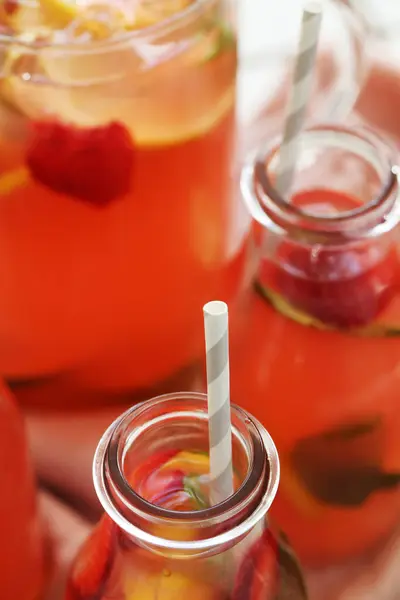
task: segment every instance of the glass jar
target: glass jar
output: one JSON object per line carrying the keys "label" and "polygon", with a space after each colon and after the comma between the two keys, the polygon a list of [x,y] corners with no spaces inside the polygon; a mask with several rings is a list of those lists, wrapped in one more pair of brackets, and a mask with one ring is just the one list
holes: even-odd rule
{"label": "glass jar", "polygon": [[1,484],[0,507],[0,533],[1,537],[0,554],[0,595],[3,600],[39,600],[43,588],[45,575],[44,564],[44,545],[42,524],[39,518],[33,473],[28,458],[28,451],[22,417],[14,400],[0,381],[0,462]]}
{"label": "glass jar", "polygon": [[0,101],[0,253],[0,369],[22,403],[50,406],[87,406],[110,402],[126,394],[139,399],[147,388],[177,389],[178,382],[189,381],[203,351],[203,332],[198,310],[212,297],[224,298],[234,307],[248,262],[250,221],[233,191],[232,172],[235,155],[236,37],[232,2],[221,0],[125,3],[75,3],[50,1],[18,5],[4,17],[8,25],[0,32],[2,79]]}
{"label": "glass jar", "polygon": [[236,325],[237,337],[232,339],[231,356],[232,400],[238,399],[272,432],[280,453],[282,470],[280,490],[272,511],[289,536],[303,563],[316,567],[348,561],[378,549],[400,525],[400,406],[398,400],[400,377],[400,296],[399,235],[400,206],[397,157],[391,145],[370,130],[328,126],[306,130],[301,138],[297,172],[290,199],[281,197],[274,187],[279,157],[279,144],[264,146],[243,170],[242,189],[247,206],[259,226],[258,241],[262,256],[253,294],[247,305],[247,315]]}
{"label": "glass jar", "polygon": [[[267,516],[278,486],[279,464],[275,446],[265,429],[238,407],[232,407],[233,449],[233,462],[236,484],[236,492],[221,504],[210,506],[206,492],[208,476],[208,420],[206,396],[201,394],[179,393],[159,397],[143,403],[126,412],[110,426],[99,443],[94,462],[94,482],[98,497],[106,513],[79,553],[72,567],[66,598],[70,600],[87,600],[101,595],[101,599],[142,600],[183,600],[187,598],[207,600],[263,600],[289,598],[295,600],[307,597],[299,565],[285,538],[274,533]],[[182,500],[182,494],[191,486],[190,499],[196,502],[203,493],[203,501],[194,509],[182,508],[189,495]],[[176,483],[182,471],[186,481],[181,485]]]}

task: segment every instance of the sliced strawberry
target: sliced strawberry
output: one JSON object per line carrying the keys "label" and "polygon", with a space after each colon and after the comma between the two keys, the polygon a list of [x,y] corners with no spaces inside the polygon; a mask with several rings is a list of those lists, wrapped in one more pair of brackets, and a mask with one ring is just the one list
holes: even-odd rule
{"label": "sliced strawberry", "polygon": [[112,567],[116,541],[117,527],[107,515],[103,515],[93,532],[83,545],[73,565],[69,580],[66,600],[79,600],[96,599],[101,597],[102,587],[106,582],[107,578]]}
{"label": "sliced strawberry", "polygon": [[32,139],[26,155],[26,163],[34,179],[54,191],[97,206],[103,206],[128,193],[130,189],[134,164],[134,143],[126,128],[117,121],[104,126],[89,128],[81,128],[52,121],[34,123]]}
{"label": "sliced strawberry", "polygon": [[239,567],[231,600],[273,600],[278,590],[279,578],[278,543],[270,530],[265,530],[262,536],[251,546]]}
{"label": "sliced strawberry", "polygon": [[373,247],[358,249],[340,250],[324,248],[314,249],[285,243],[278,249],[277,266],[266,265],[261,274],[261,281],[268,285],[268,280],[272,278],[271,285],[288,301],[295,307],[328,325],[344,328],[363,326],[373,321],[388,304],[397,290],[399,269],[397,254],[394,250],[377,261]]}
{"label": "sliced strawberry", "polygon": [[19,2],[16,0],[4,0],[4,5],[3,3],[4,10],[7,15],[11,16],[18,10],[19,6]]}
{"label": "sliced strawberry", "polygon": [[174,469],[162,471],[158,470],[149,473],[147,477],[141,481],[139,485],[135,491],[138,493],[150,503],[160,506],[165,506],[171,497],[184,491],[184,473],[180,470]]}
{"label": "sliced strawberry", "polygon": [[167,464],[180,450],[173,450],[156,452],[132,471],[128,478],[129,483],[136,492],[142,484],[150,475],[152,473],[158,470],[163,466]]}
{"label": "sliced strawberry", "polygon": [[[134,470],[129,479],[129,483],[135,491],[149,502],[162,507],[177,510],[197,510],[209,507],[207,497],[207,484],[201,485],[199,478],[204,472],[208,474],[209,466],[208,455],[197,452],[187,452],[176,450],[155,453],[146,461]],[[185,475],[188,471],[192,475]]]}

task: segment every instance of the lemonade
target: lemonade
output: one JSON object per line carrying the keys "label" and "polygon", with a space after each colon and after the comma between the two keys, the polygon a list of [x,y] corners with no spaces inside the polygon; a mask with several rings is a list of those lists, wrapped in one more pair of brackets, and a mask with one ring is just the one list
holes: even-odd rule
{"label": "lemonade", "polygon": [[9,380],[21,401],[35,404],[64,406],[98,404],[127,393],[139,396],[145,388],[176,386],[176,376],[188,373],[202,352],[202,332],[198,308],[212,296],[235,302],[248,260],[250,225],[245,219],[237,236],[237,223],[241,220],[239,200],[234,193],[236,41],[226,3],[216,0],[79,3],[68,0],[41,0],[3,6],[1,38],[3,43],[0,120],[0,372]]}
{"label": "lemonade", "polygon": [[234,494],[222,504],[213,507],[210,501],[213,482],[209,474],[207,407],[206,396],[182,393],[153,399],[128,411],[110,427],[100,442],[95,459],[95,484],[98,495],[106,511],[92,534],[81,548],[73,564],[67,587],[66,600],[188,600],[270,600],[306,600],[307,594],[299,564],[283,535],[276,534],[266,515],[275,494],[279,475],[278,458],[272,441],[265,430],[238,408],[232,409],[233,438]]}

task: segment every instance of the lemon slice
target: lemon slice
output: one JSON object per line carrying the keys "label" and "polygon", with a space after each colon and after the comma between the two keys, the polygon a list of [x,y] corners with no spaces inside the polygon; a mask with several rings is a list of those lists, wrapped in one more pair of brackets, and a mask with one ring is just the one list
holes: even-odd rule
{"label": "lemon slice", "polygon": [[20,47],[16,45],[11,45],[6,52],[2,66],[2,73],[3,77],[1,81],[0,92],[0,96],[8,103],[15,108],[17,108],[15,100],[13,81],[13,73],[15,72],[15,68],[18,67],[18,63],[23,61],[24,55]]}
{"label": "lemon slice", "polygon": [[298,309],[292,305],[281,296],[264,286],[258,281],[255,284],[256,291],[277,311],[287,318],[298,323],[299,324],[308,327],[314,327],[314,328],[326,331],[334,330],[335,329],[323,323],[314,317]]}
{"label": "lemon slice", "polygon": [[[25,111],[21,108],[19,100],[20,96],[19,84],[22,80],[17,73],[30,73],[36,63],[36,59],[34,55],[25,52],[22,46],[16,44],[8,47],[3,57],[2,70],[2,77],[0,81],[0,109],[1,113],[0,124],[0,134],[2,138],[6,129],[14,139],[16,135],[16,131],[11,130],[17,126],[20,131],[22,126],[26,130],[27,124]],[[4,128],[4,115],[7,115],[12,121],[10,121],[10,127]],[[24,41],[29,42],[29,36],[23,32],[19,37]]]}
{"label": "lemon slice", "polygon": [[[137,7],[125,7],[121,10],[116,6],[109,5],[105,0],[99,0],[96,2],[89,2],[80,6],[76,0],[39,0],[42,17],[53,29],[64,29],[70,25],[74,20],[82,19],[82,28],[88,26],[88,33],[93,33],[93,25],[96,25],[95,20],[89,17],[97,12],[102,13],[111,9],[120,13],[122,17],[120,30],[135,30],[147,27],[153,25],[159,21],[160,17],[151,10],[141,4]],[[116,32],[110,31],[111,35]]]}
{"label": "lemon slice", "polygon": [[24,167],[20,167],[16,169],[5,173],[0,175],[0,198],[9,194],[19,188],[26,186],[30,178],[28,170]]}
{"label": "lemon slice", "polygon": [[400,312],[400,302],[394,302],[392,312],[394,316],[392,321],[390,321],[391,311],[387,310],[372,323],[361,327],[345,329],[336,328],[326,324],[314,317],[298,309],[292,305],[280,295],[264,286],[259,282],[255,282],[255,289],[274,309],[285,317],[301,325],[314,328],[323,331],[328,331],[361,337],[400,337],[400,324],[396,323],[395,318]]}
{"label": "lemon slice", "polygon": [[126,25],[126,30],[134,31],[146,28],[156,24],[158,21],[157,17],[155,16],[153,12],[147,9],[140,4],[136,9],[135,7],[135,12],[131,16]]}
{"label": "lemon slice", "polygon": [[80,14],[81,10],[78,6],[76,0],[39,0],[40,11],[44,20],[54,29],[61,29],[66,27]]}
{"label": "lemon slice", "polygon": [[[54,111],[59,119],[80,126],[96,126],[115,120],[123,122],[130,131],[137,145],[150,147],[171,146],[184,143],[206,135],[226,119],[226,131],[229,136],[233,125],[235,94],[234,73],[236,64],[234,53],[228,53],[220,64],[205,66],[204,61],[212,57],[220,46],[221,33],[217,27],[217,35],[204,35],[203,43],[196,45],[195,54],[183,53],[150,69],[142,69],[147,60],[130,46],[117,47],[112,51],[105,53],[72,54],[58,51],[56,45],[44,45],[35,55],[26,53],[22,45],[11,49],[7,58],[7,69],[0,94],[23,114],[32,119],[39,119]],[[125,14],[108,5],[94,4],[81,6],[74,0],[38,0],[48,22],[46,32],[50,36],[57,33],[53,28],[67,25],[69,32],[59,31],[60,35],[88,33],[91,38],[103,38],[113,34],[113,30],[129,26],[129,21],[135,14]],[[148,12],[138,12],[136,16],[136,26],[151,20]],[[187,81],[185,94],[180,94],[183,79]],[[142,89],[148,90],[148,94],[137,93]],[[188,99],[188,92],[197,102]]]}
{"label": "lemon slice", "polygon": [[181,451],[175,455],[160,468],[160,471],[164,470],[177,469],[187,473],[195,473],[196,475],[207,474],[209,473],[209,457],[206,453],[200,452],[193,452]]}
{"label": "lemon slice", "polygon": [[219,124],[234,106],[234,90],[230,90],[216,101],[215,105],[203,114],[187,119],[172,118],[169,123],[167,118],[154,124],[154,128],[150,126],[151,121],[149,117],[140,121],[138,118],[132,127],[133,135],[138,145],[157,147],[162,146],[170,146],[180,144],[201,137],[206,134]]}

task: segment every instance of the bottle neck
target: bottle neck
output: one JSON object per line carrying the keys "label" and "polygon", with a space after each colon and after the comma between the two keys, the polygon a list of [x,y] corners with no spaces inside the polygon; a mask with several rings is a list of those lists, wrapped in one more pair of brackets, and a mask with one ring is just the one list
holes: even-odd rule
{"label": "bottle neck", "polygon": [[131,472],[140,465],[147,464],[153,455],[172,451],[208,453],[208,420],[206,395],[183,393],[162,396],[136,406],[125,413],[110,426],[99,443],[94,460],[94,483],[99,499],[105,510],[116,523],[134,542],[158,553],[163,553],[169,556],[204,555],[220,552],[240,541],[266,514],[275,496],[279,478],[279,464],[275,446],[266,431],[239,408],[233,407],[231,412],[233,437],[233,466],[238,482],[237,490],[230,498],[215,506],[199,510],[183,511],[171,510],[152,504],[139,495],[131,485]]}
{"label": "bottle neck", "polygon": [[[378,136],[365,129],[354,129],[324,126],[305,131],[301,138],[296,175],[289,198],[285,198],[276,190],[275,183],[279,166],[279,143],[260,151],[254,160],[244,168],[242,178],[242,188],[245,201],[253,217],[268,230],[281,237],[292,238],[303,244],[337,246],[351,242],[381,237],[394,229],[400,221],[400,208],[398,174],[399,168],[395,162],[393,148]],[[336,194],[338,201],[345,198],[353,200],[352,206],[339,203],[333,210],[321,211],[321,206],[306,206],[297,203],[298,198],[317,191]]]}

